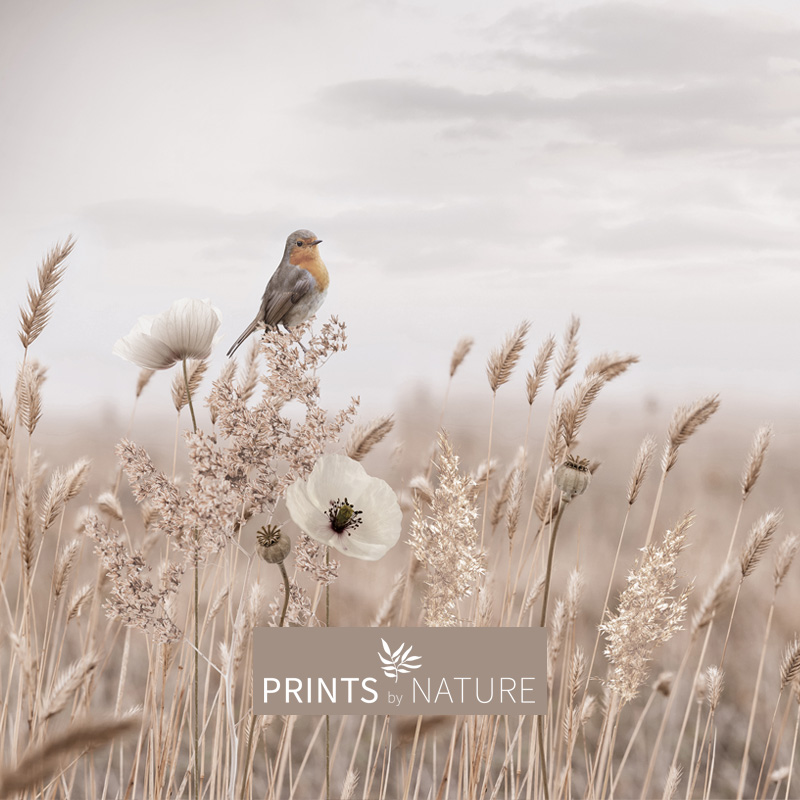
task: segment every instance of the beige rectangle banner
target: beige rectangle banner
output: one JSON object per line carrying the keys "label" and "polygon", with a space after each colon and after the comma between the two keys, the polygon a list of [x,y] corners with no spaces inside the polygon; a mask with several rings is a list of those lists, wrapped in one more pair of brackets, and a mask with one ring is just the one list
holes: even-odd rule
{"label": "beige rectangle banner", "polygon": [[388,628],[257,628],[254,632],[254,711],[258,714],[300,715],[395,714],[544,714],[546,710],[546,628]]}

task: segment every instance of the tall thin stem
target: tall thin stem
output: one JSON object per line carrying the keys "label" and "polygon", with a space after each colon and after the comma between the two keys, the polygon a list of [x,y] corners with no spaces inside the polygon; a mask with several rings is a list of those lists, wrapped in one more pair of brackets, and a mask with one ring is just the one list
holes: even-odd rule
{"label": "tall thin stem", "polygon": [[[194,658],[193,681],[193,699],[194,713],[193,718],[194,755],[193,788],[195,800],[199,800],[200,753],[199,748],[199,629],[199,563],[198,544],[199,532],[195,529],[194,576]],[[197,434],[197,424],[191,395],[186,358],[184,358],[182,364],[187,400],[190,411],[194,433]]]}

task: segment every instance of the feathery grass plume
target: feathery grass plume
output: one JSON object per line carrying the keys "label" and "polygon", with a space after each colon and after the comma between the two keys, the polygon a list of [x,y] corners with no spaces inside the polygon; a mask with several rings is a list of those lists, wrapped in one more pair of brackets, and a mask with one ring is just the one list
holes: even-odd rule
{"label": "feathery grass plume", "polygon": [[687,532],[693,521],[693,516],[688,514],[679,520],[674,529],[667,531],[660,545],[653,544],[645,548],[639,564],[628,576],[628,585],[621,595],[617,613],[599,627],[607,639],[606,654],[613,667],[608,683],[611,689],[618,693],[623,704],[635,698],[641,684],[646,680],[649,664],[655,647],[669,640],[683,626],[691,584],[676,597],[672,595],[677,585],[677,558],[686,545]]}
{"label": "feathery grass plume", "polygon": [[568,452],[573,449],[577,442],[577,435],[588,413],[589,408],[596,398],[604,384],[605,380],[601,375],[589,374],[586,378],[576,385],[570,398],[563,402],[560,414],[561,430],[565,448]]}
{"label": "feathery grass plume", "polygon": [[408,483],[409,490],[415,495],[419,495],[425,502],[430,503],[433,496],[434,490],[432,485],[425,475],[419,475],[412,478]]}
{"label": "feathery grass plume", "polygon": [[53,575],[53,593],[55,598],[58,598],[63,592],[76,559],[80,545],[80,540],[74,539],[62,548],[62,549],[55,563]]}
{"label": "feathery grass plume", "polygon": [[229,586],[224,586],[217,594],[208,609],[207,616],[210,623],[219,612],[229,596],[230,588]]}
{"label": "feathery grass plume", "polygon": [[357,425],[353,428],[345,448],[346,455],[359,462],[380,442],[390,433],[394,426],[395,422],[392,414],[387,414],[370,421],[366,426]]}
{"label": "feathery grass plume", "polygon": [[489,518],[492,529],[496,528],[502,518],[505,506],[510,496],[512,483],[519,466],[519,455],[514,462],[509,468],[499,485],[495,490],[492,497],[492,501],[491,510]]}
{"label": "feathery grass plume", "polygon": [[42,412],[41,387],[46,377],[46,368],[40,365],[35,359],[31,359],[22,365],[19,372],[16,387],[17,410],[23,425],[31,436],[41,418]]}
{"label": "feathery grass plume", "polygon": [[0,394],[0,434],[5,440],[9,440],[11,437],[11,420],[5,409],[2,397]]}
{"label": "feathery grass plume", "polygon": [[549,522],[556,518],[561,502],[561,492],[554,489],[554,470],[551,466],[547,471],[542,474],[538,483],[535,489],[534,498],[534,510],[541,522]]}
{"label": "feathery grass plume", "polygon": [[156,370],[146,368],[142,368],[139,373],[135,391],[135,397],[138,399],[148,384],[155,373]]}
{"label": "feathery grass plume", "polygon": [[543,592],[545,587],[545,576],[542,574],[537,580],[525,599],[523,609],[526,613],[535,604]]}
{"label": "feathery grass plume", "polygon": [[779,589],[789,570],[800,545],[800,536],[790,532],[782,541],[778,549],[775,560],[773,576],[775,590]]}
{"label": "feathery grass plume", "polygon": [[[209,365],[207,360],[187,359],[186,366],[188,378],[189,390],[192,396],[195,396]],[[182,368],[174,371],[174,373],[171,385],[171,394],[174,406],[179,413],[188,403],[186,384]]]}
{"label": "feathery grass plume", "polygon": [[776,531],[783,518],[781,510],[776,510],[767,513],[756,522],[753,526],[740,556],[742,578],[747,577],[753,572],[769,546]]}
{"label": "feathery grass plume", "polygon": [[88,719],[76,721],[63,731],[30,748],[13,768],[7,767],[0,772],[0,798],[8,798],[37,788],[47,781],[60,770],[69,757],[72,762],[77,754],[82,754],[107,745],[120,736],[138,730],[141,723],[137,717],[126,717],[115,719]]}
{"label": "feathery grass plume", "polygon": [[709,666],[706,671],[707,701],[711,710],[714,711],[718,706],[724,683],[723,677],[724,673],[716,666]]}
{"label": "feathery grass plume", "polygon": [[563,598],[558,598],[555,602],[548,630],[547,677],[548,687],[552,687],[556,665],[566,636],[569,619],[567,605]]}
{"label": "feathery grass plume", "polygon": [[450,370],[451,379],[470,351],[474,343],[474,339],[468,336],[464,336],[458,341],[451,357]]}
{"label": "feathery grass plume", "polygon": [[743,500],[746,500],[758,479],[764,462],[767,450],[773,438],[773,430],[771,425],[766,425],[759,428],[755,435],[754,440],[748,455],[741,483]]}
{"label": "feathery grass plume", "polygon": [[27,350],[43,331],[50,318],[54,298],[67,266],[65,261],[74,249],[75,241],[70,234],[63,243],[58,243],[48,252],[38,269],[36,285],[28,284],[27,307],[20,307],[20,327],[19,336],[23,346]]}
{"label": "feathery grass plume", "polygon": [[682,767],[676,764],[670,766],[665,784],[662,800],[673,800],[679,785],[682,773]]}
{"label": "feathery grass plume", "polygon": [[64,502],[68,489],[68,482],[66,472],[59,468],[54,471],[48,484],[43,501],[40,517],[42,532],[45,532],[53,523],[60,512],[63,508]]}
{"label": "feathery grass plume", "polygon": [[390,591],[384,598],[371,627],[385,627],[391,625],[392,621],[395,617],[403,597],[403,591],[406,585],[406,571],[404,570],[396,574]]}
{"label": "feathery grass plume", "polygon": [[532,369],[527,373],[526,380],[526,391],[528,404],[532,405],[548,373],[551,361],[556,345],[556,341],[554,336],[548,335],[539,348],[535,356]]}
{"label": "feathery grass plume", "polygon": [[638,497],[639,493],[652,462],[655,452],[657,444],[655,438],[648,434],[643,441],[637,453],[627,488],[627,499],[629,505],[633,505]]}
{"label": "feathery grass plume", "polygon": [[439,456],[437,460],[438,482],[428,514],[424,513],[421,503],[415,502],[415,512],[411,525],[410,542],[415,556],[427,570],[427,589],[423,603],[426,625],[434,627],[455,625],[458,621],[455,610],[460,599],[470,595],[479,576],[485,572],[485,556],[478,546],[478,533],[475,527],[477,513],[472,478],[459,472],[459,460],[444,432],[439,432]]}
{"label": "feathery grass plume", "polygon": [[786,647],[782,656],[780,666],[781,690],[794,681],[800,676],[800,640],[796,637]]}
{"label": "feathery grass plume", "polygon": [[88,583],[78,589],[73,595],[67,605],[67,609],[66,618],[68,622],[78,617],[81,613],[84,607],[91,597],[94,591],[94,584]]}
{"label": "feathery grass plume", "polygon": [[523,493],[527,474],[527,470],[524,461],[513,471],[513,476],[510,488],[506,517],[507,534],[509,539],[513,539],[519,523]]}
{"label": "feathery grass plume", "polygon": [[571,375],[576,365],[578,356],[578,334],[581,322],[577,316],[572,315],[565,332],[561,347],[556,357],[554,368],[555,387],[557,392],[564,385]]}
{"label": "feathery grass plume", "polygon": [[359,772],[355,769],[348,769],[342,786],[341,795],[340,793],[341,800],[352,800],[353,797],[358,784]]}
{"label": "feathery grass plume", "polygon": [[46,720],[54,716],[64,709],[71,698],[83,685],[89,678],[99,663],[99,657],[94,651],[90,650],[72,664],[59,676],[41,702],[40,711],[41,719]]}
{"label": "feathery grass plume", "polygon": [[[236,362],[234,358],[230,358],[224,364],[218,378],[218,381],[230,383],[232,382],[236,373]],[[207,404],[212,425],[216,424],[218,413],[218,407],[214,395],[207,399]],[[256,372],[256,384],[258,375]]]}
{"label": "feathery grass plume", "polygon": [[30,579],[35,559],[36,524],[35,501],[35,490],[32,477],[26,477],[17,492],[17,522],[18,544],[23,565],[27,578]]}
{"label": "feathery grass plume", "polygon": [[247,403],[253,395],[258,385],[260,375],[259,362],[259,357],[261,350],[261,341],[259,337],[254,337],[247,351],[246,357],[241,371],[239,375],[239,394],[242,402]]}
{"label": "feathery grass plume", "polygon": [[123,521],[123,513],[121,504],[118,498],[110,491],[105,491],[97,498],[97,504],[98,508],[101,512],[118,521]]}
{"label": "feathery grass plume", "polygon": [[576,647],[571,660],[568,681],[568,693],[573,704],[578,692],[583,682],[583,676],[586,670],[587,662],[585,654],[582,647],[578,645]]}
{"label": "feathery grass plume", "polygon": [[779,783],[784,780],[789,776],[790,772],[788,765],[774,770],[770,773],[769,780],[770,783]]}
{"label": "feathery grass plume", "polygon": [[475,472],[471,474],[472,486],[473,494],[477,495],[486,481],[490,481],[494,476],[500,461],[496,458],[491,458],[488,462],[485,460],[480,464]]}
{"label": "feathery grass plume", "polygon": [[664,473],[668,473],[676,463],[679,449],[696,431],[703,424],[718,410],[720,403],[718,395],[714,394],[701,399],[690,405],[682,406],[675,411],[668,430],[668,440],[663,454],[662,467]]}
{"label": "feathery grass plume", "polygon": [[625,372],[630,366],[639,362],[639,356],[634,354],[624,355],[617,353],[603,353],[592,359],[587,366],[585,372],[586,377],[593,373],[602,376],[606,382],[612,380]]}
{"label": "feathery grass plume", "polygon": [[730,562],[723,565],[714,581],[704,595],[699,606],[692,616],[691,630],[693,639],[698,632],[709,624],[719,610],[728,594],[732,591],[738,572],[734,564]]}
{"label": "feathery grass plume", "polygon": [[487,365],[487,375],[490,387],[493,393],[497,392],[498,388],[508,381],[519,359],[526,342],[526,338],[530,328],[530,322],[523,321],[508,335],[502,345],[491,353]]}

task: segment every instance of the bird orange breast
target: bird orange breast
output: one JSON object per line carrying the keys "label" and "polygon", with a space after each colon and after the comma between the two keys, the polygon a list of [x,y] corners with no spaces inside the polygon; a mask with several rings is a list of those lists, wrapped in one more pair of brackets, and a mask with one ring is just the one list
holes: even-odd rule
{"label": "bird orange breast", "polygon": [[329,285],[329,275],[326,267],[315,247],[314,250],[295,251],[291,255],[289,261],[294,265],[307,270],[314,277],[319,291],[325,291]]}

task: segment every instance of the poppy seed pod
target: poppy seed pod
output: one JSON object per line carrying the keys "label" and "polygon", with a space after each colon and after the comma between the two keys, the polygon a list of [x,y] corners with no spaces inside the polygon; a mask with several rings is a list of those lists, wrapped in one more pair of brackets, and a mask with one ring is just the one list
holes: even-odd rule
{"label": "poppy seed pod", "polygon": [[591,478],[588,459],[583,459],[569,454],[566,459],[557,469],[554,476],[555,485],[561,490],[565,500],[569,500],[583,493],[589,485]]}
{"label": "poppy seed pod", "polygon": [[288,535],[283,534],[278,526],[271,525],[263,527],[257,532],[258,553],[261,558],[268,563],[282,563],[288,555],[291,549],[291,541]]}

